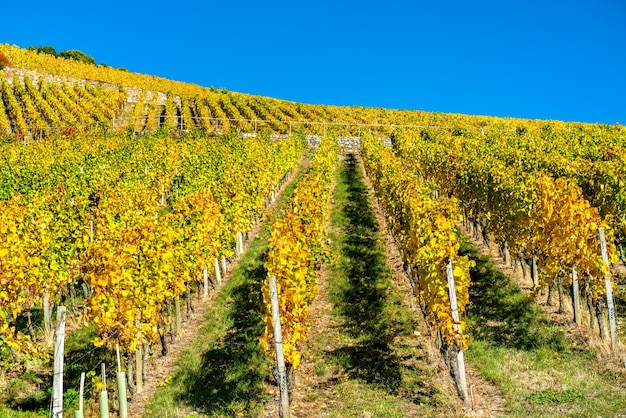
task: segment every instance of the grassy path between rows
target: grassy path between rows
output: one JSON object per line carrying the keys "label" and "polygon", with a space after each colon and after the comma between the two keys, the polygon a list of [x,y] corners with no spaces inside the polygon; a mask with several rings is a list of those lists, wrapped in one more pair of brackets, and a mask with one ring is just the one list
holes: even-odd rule
{"label": "grassy path between rows", "polygon": [[470,345],[466,357],[485,377],[499,388],[506,400],[505,405],[505,416],[534,417],[626,417],[626,381],[623,370],[610,370],[598,361],[597,356],[591,349],[578,348],[584,345],[576,341],[573,336],[549,321],[543,310],[508,277],[498,271],[489,257],[480,255],[476,249],[468,244],[461,250],[477,262],[471,273],[472,285],[470,291],[471,305],[468,316],[468,329],[471,335]]}
{"label": "grassy path between rows", "polygon": [[158,418],[196,416],[218,417],[227,416],[259,416],[267,397],[267,380],[271,373],[272,364],[261,348],[259,341],[264,325],[260,315],[262,303],[261,283],[265,276],[263,264],[263,253],[267,250],[270,228],[274,218],[291,195],[302,174],[301,173],[287,186],[278,201],[273,213],[264,220],[260,231],[211,305],[204,319],[204,324],[187,350],[180,355],[177,365],[167,384],[162,385],[147,406],[144,416]]}
{"label": "grassy path between rows", "polygon": [[458,403],[432,365],[416,336],[418,327],[417,316],[405,301],[405,294],[394,284],[381,235],[360,169],[354,156],[349,155],[339,168],[331,215],[331,236],[333,261],[321,283],[320,302],[328,305],[326,324],[317,331],[315,325],[304,348],[304,362],[296,389],[299,395],[294,406],[294,415],[299,417],[388,417],[427,416],[457,416]]}

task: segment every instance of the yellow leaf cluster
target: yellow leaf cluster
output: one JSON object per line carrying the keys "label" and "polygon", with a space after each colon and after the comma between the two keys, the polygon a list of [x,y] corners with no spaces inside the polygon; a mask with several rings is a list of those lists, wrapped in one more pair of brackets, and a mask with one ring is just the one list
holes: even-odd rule
{"label": "yellow leaf cluster", "polygon": [[[295,368],[300,364],[301,354],[299,350],[310,327],[309,318],[309,306],[317,295],[317,268],[324,255],[324,245],[332,180],[338,156],[338,146],[336,140],[326,137],[322,141],[312,161],[310,170],[299,183],[283,215],[273,223],[267,258],[265,265],[268,276],[275,276],[278,283],[279,304],[285,361]],[[272,344],[273,333],[269,281],[265,280],[262,287],[265,307],[263,317],[266,325],[260,343],[268,354],[274,355]]]}
{"label": "yellow leaf cluster", "polygon": [[390,149],[368,134],[361,138],[361,151],[367,172],[372,180],[379,202],[387,215],[389,225],[403,256],[404,262],[411,267],[415,294],[423,306],[430,322],[441,330],[445,338],[465,350],[467,344],[467,337],[464,332],[465,326],[464,320],[458,323],[453,319],[449,296],[446,269],[448,262],[452,261],[454,267],[453,272],[459,312],[462,315],[469,300],[470,269],[472,262],[466,257],[457,254],[461,242],[454,226],[461,220],[461,213],[457,199],[445,197],[433,198],[433,187],[426,183],[398,157],[394,156]]}

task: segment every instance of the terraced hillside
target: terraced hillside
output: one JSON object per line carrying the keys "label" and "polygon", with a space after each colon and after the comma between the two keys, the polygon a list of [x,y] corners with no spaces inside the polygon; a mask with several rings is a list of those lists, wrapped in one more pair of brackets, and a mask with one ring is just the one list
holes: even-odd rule
{"label": "terraced hillside", "polygon": [[[128,387],[131,416],[146,415],[258,416],[275,414],[278,378],[271,372],[273,361],[283,357],[295,413],[305,416],[490,416],[614,415],[624,409],[623,282],[624,242],[626,238],[626,131],[625,127],[398,110],[306,104],[215,89],[63,59],[2,44],[0,80],[0,416],[44,416],[77,410],[94,417],[107,380],[112,416],[125,416],[123,387],[113,388],[117,370]],[[284,357],[275,353],[271,294],[277,293]],[[84,371],[87,380],[85,402],[78,402],[77,383]],[[468,241],[500,260],[499,273]],[[277,278],[277,291],[270,290],[269,276]],[[585,369],[569,377],[571,368]]]}

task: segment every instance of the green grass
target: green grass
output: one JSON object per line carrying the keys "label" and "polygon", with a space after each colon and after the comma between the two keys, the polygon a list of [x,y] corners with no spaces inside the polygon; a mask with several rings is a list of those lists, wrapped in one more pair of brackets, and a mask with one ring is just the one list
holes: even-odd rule
{"label": "green grass", "polygon": [[471,335],[470,345],[466,355],[467,360],[478,368],[485,378],[499,387],[504,397],[507,416],[532,417],[576,416],[607,417],[619,416],[626,412],[626,383],[623,374],[609,371],[597,360],[595,353],[590,350],[575,348],[562,329],[550,323],[542,309],[509,278],[499,272],[488,257],[479,255],[475,248],[465,243],[461,251],[477,262],[471,272],[472,284],[470,291],[471,306],[468,313],[468,329]]}
{"label": "green grass", "polygon": [[47,409],[45,415],[40,414],[36,412],[28,411],[23,411],[15,410],[3,407],[0,407],[0,418],[39,418],[42,416],[47,416]]}
{"label": "green grass", "polygon": [[333,353],[336,358],[352,377],[366,382],[375,384],[391,393],[396,394],[401,383],[400,360],[393,352],[390,346],[392,339],[398,335],[412,332],[416,327],[415,318],[402,307],[400,294],[392,288],[391,273],[386,261],[384,248],[381,243],[374,214],[369,203],[366,189],[354,160],[349,158],[339,174],[338,195],[343,194],[344,198],[336,201],[337,209],[341,214],[335,215],[334,221],[343,218],[337,225],[342,233],[339,251],[340,257],[338,265],[329,281],[329,289],[330,301],[334,304],[337,314],[341,316],[343,325],[341,332],[356,342]]}
{"label": "green grass", "polygon": [[256,413],[265,397],[264,381],[270,374],[271,366],[259,344],[258,338],[264,328],[260,313],[260,282],[264,274],[261,257],[264,244],[259,239],[250,249],[216,300],[212,304],[205,318],[205,323],[190,348],[179,357],[174,377],[171,383],[159,389],[156,395],[149,404],[147,416],[162,417],[169,412],[174,416],[180,411],[196,411],[208,416],[221,416],[242,413],[249,415]]}
{"label": "green grass", "polygon": [[[267,398],[265,383],[271,375],[272,364],[260,346],[259,339],[264,327],[260,312],[262,305],[261,283],[266,274],[263,264],[263,253],[266,249],[272,219],[265,221],[258,238],[254,240],[230,278],[211,305],[204,319],[204,324],[189,348],[180,355],[171,382],[160,387],[148,405],[145,417],[176,417],[185,415],[217,417],[226,416],[258,416]],[[279,200],[277,208],[281,207],[292,195],[297,179],[285,189]]]}
{"label": "green grass", "polygon": [[338,170],[337,182],[333,197],[334,205],[331,215],[333,231],[331,236],[333,261],[328,279],[329,300],[333,305],[331,324],[324,335],[311,342],[310,355],[315,361],[314,373],[321,378],[310,390],[309,401],[319,403],[324,413],[332,417],[355,417],[364,416],[385,417],[406,417],[409,410],[424,416],[457,416],[453,400],[445,391],[432,382],[434,372],[427,363],[426,355],[412,335],[418,326],[415,314],[403,304],[401,291],[392,283],[392,275],[386,260],[385,251],[360,170],[353,156],[349,156]]}

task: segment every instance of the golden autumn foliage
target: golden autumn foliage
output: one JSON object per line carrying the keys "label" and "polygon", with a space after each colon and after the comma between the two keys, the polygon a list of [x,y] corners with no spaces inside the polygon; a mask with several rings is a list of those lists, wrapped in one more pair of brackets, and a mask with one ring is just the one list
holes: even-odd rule
{"label": "golden autumn foliage", "polygon": [[[336,140],[326,136],[321,142],[308,171],[298,185],[282,217],[273,223],[267,258],[265,265],[268,276],[275,276],[277,281],[280,317],[282,330],[285,361],[296,369],[300,363],[300,348],[310,327],[309,317],[309,307],[318,294],[317,283],[318,266],[324,256],[324,240],[326,236],[326,225],[329,214],[329,203],[332,181],[338,156],[338,145]],[[273,334],[269,280],[263,282],[264,311],[265,330],[260,340],[265,351],[270,355],[276,356],[272,346]]]}
{"label": "golden autumn foliage", "polygon": [[123,350],[132,350],[140,343],[156,341],[169,319],[168,304],[202,283],[204,269],[213,266],[216,258],[231,254],[235,231],[247,232],[255,215],[263,211],[266,198],[287,172],[294,168],[302,152],[302,137],[270,142],[269,134],[245,140],[233,134],[214,140],[191,136],[183,140],[151,136],[137,139],[123,135],[43,141],[27,144],[8,144],[4,146],[4,165],[0,167],[0,285],[0,338],[21,354],[34,355],[40,348],[26,335],[15,332],[15,318],[38,306],[45,294],[58,303],[72,288],[84,283],[89,291],[79,309],[82,320],[94,325],[98,335],[93,344],[114,347],[117,342]]}
{"label": "golden autumn foliage", "polygon": [[[452,261],[459,314],[462,316],[469,301],[470,267],[474,264],[465,256],[459,256],[458,252],[461,240],[456,231],[456,224],[463,218],[458,202],[455,198],[441,197],[437,199],[433,198],[434,188],[423,180],[419,176],[407,163],[393,155],[391,150],[369,134],[361,138],[361,151],[366,169],[373,183],[377,197],[387,216],[387,221],[406,264],[412,267],[412,272],[415,276],[414,290],[417,298],[424,307],[427,318],[434,326],[441,330],[445,338],[463,349],[467,348],[467,336],[465,332],[465,320],[458,323],[453,319],[449,296],[446,269],[448,262]],[[454,325],[458,325],[458,332]]]}
{"label": "golden autumn foliage", "polygon": [[[457,197],[467,215],[484,221],[489,234],[502,246],[505,242],[512,254],[527,258],[536,257],[540,263],[539,287],[545,287],[560,276],[571,282],[571,270],[574,266],[580,275],[582,283],[587,285],[595,301],[600,297],[606,275],[611,274],[601,258],[598,228],[602,227],[606,232],[610,263],[617,261],[615,229],[621,227],[609,205],[595,208],[574,175],[569,177],[552,175],[546,161],[529,149],[527,155],[501,138],[476,139],[440,132],[436,138],[413,132],[394,135],[398,153],[415,170],[432,179],[444,192]],[[538,148],[548,147],[535,137],[529,138],[512,133],[518,143],[527,142]]]}

